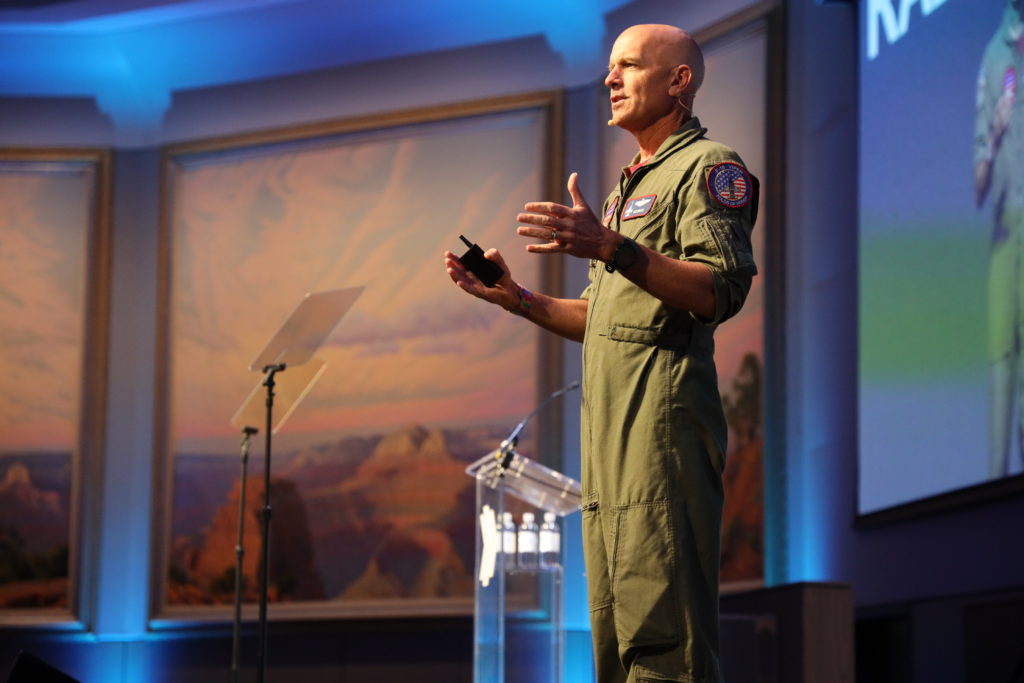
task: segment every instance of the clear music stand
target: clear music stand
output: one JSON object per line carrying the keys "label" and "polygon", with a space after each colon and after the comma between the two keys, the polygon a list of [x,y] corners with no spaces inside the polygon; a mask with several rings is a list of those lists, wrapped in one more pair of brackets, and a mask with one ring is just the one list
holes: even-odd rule
{"label": "clear music stand", "polygon": [[[305,364],[298,366],[288,364],[289,372],[276,380],[275,404],[277,411],[273,417],[274,423],[272,427],[273,433],[277,434],[298,405],[308,393],[326,370],[326,362],[316,357],[312,357]],[[230,420],[231,425],[240,430],[248,426],[259,424],[265,420],[266,401],[264,389],[264,380],[260,378],[245,400]]]}
{"label": "clear music stand", "polygon": [[329,290],[315,293],[307,293],[263,349],[249,365],[249,370],[265,372],[268,366],[283,364],[290,366],[299,366],[308,361],[365,289],[361,287]]}
{"label": "clear music stand", "polygon": [[564,663],[564,631],[562,605],[563,573],[560,559],[555,566],[522,567],[517,564],[515,552],[507,552],[499,526],[505,511],[526,511],[553,512],[560,517],[579,511],[582,499],[580,484],[574,479],[520,455],[507,443],[471,464],[465,472],[476,479],[477,518],[474,619],[474,683],[561,683]]}
{"label": "clear music stand", "polygon": [[[257,682],[263,683],[266,676],[267,624],[267,609],[269,582],[269,551],[271,510],[270,499],[271,436],[282,426],[325,369],[325,363],[312,356],[363,292],[362,286],[306,294],[266,345],[249,365],[249,370],[263,373],[265,377],[249,395],[232,419],[232,424],[242,430],[242,487],[245,483],[245,464],[247,459],[249,438],[257,431],[252,425],[259,420],[260,387],[266,387],[264,432],[265,440],[264,479],[264,504],[261,516],[262,551],[257,664]],[[233,639],[232,680],[237,681],[242,579],[241,565],[236,570],[235,635]],[[278,373],[292,368],[296,379],[282,384],[282,399],[286,401],[282,415],[275,423],[273,415]],[[244,552],[241,544],[244,515],[244,488],[240,498],[239,544],[236,548],[239,566]]]}

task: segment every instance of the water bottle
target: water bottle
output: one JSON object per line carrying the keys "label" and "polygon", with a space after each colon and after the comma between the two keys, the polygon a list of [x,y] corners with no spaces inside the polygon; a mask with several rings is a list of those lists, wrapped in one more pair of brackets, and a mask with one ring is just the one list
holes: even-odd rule
{"label": "water bottle", "polygon": [[511,512],[504,512],[502,516],[502,521],[500,525],[501,537],[501,543],[503,559],[503,565],[506,571],[510,571],[516,568],[516,527]]}
{"label": "water bottle", "polygon": [[536,569],[538,565],[538,549],[539,541],[538,528],[535,522],[535,515],[531,512],[524,512],[522,518],[522,522],[519,528],[517,540],[518,549],[519,567],[523,569]]}
{"label": "water bottle", "polygon": [[540,566],[543,568],[555,568],[559,566],[560,562],[560,531],[556,521],[556,515],[552,512],[545,512],[543,523],[540,528],[539,536]]}

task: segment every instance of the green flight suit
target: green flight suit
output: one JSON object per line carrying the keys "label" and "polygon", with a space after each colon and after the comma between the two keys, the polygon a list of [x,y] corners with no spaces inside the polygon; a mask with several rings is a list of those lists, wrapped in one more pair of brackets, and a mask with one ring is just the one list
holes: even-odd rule
{"label": "green flight suit", "polygon": [[[757,186],[734,151],[706,139],[698,119],[692,118],[662,144],[655,156],[631,175],[626,169],[604,206],[604,224],[662,254],[706,265],[712,271],[717,308],[713,320],[700,320],[690,313],[662,303],[618,273],[607,273],[603,263],[590,262],[590,283],[581,296],[589,301],[583,351],[583,388],[581,430],[584,547],[598,683],[653,681],[718,682],[718,587],[723,471],[726,448],[726,424],[717,385],[713,336],[716,325],[739,311],[755,273],[750,236],[756,214]],[[728,169],[736,183],[715,196],[708,185],[710,175]]]}
{"label": "green flight suit", "polygon": [[[991,201],[993,220],[988,288],[988,354],[992,376],[991,399],[990,476],[994,478],[1008,475],[1014,399],[1024,382],[1019,346],[1024,342],[1024,191],[1024,94],[1019,80],[1024,72],[1024,24],[1019,11],[1008,4],[1000,26],[986,47],[978,77],[974,152],[976,164],[991,162],[990,180],[986,197]],[[991,149],[989,141],[998,101],[1005,96],[1013,99],[1009,125],[996,147]],[[1018,429],[1024,429],[1024,402],[1018,398]]]}

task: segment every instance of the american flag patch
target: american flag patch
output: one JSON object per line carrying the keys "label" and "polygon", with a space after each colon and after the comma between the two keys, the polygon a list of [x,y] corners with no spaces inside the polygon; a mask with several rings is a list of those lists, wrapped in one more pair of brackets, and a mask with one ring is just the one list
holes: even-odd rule
{"label": "american flag patch", "polygon": [[740,165],[734,162],[726,162],[715,165],[710,171],[707,178],[707,184],[709,192],[719,203],[730,208],[739,208],[748,204],[751,198],[751,180],[746,170]]}
{"label": "american flag patch", "polygon": [[1003,79],[1003,91],[1012,95],[1016,95],[1017,75],[1015,68],[1011,66],[1005,71]]}

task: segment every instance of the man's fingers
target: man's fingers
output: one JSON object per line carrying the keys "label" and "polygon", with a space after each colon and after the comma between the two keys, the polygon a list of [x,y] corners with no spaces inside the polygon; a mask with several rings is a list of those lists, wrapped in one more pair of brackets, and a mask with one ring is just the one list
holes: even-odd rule
{"label": "man's fingers", "polygon": [[445,266],[446,270],[453,280],[457,279],[460,270],[462,269],[460,264],[450,252],[445,252]]}
{"label": "man's fingers", "polygon": [[548,225],[555,220],[553,217],[534,213],[521,213],[516,216],[517,222],[522,223],[541,226]]}
{"label": "man's fingers", "polygon": [[461,277],[465,275],[466,271],[465,267],[461,263],[454,255],[449,252],[446,252],[445,257],[445,265],[450,275]]}
{"label": "man's fingers", "polygon": [[527,245],[526,250],[533,253],[564,253],[565,249],[562,245],[552,242],[548,242],[541,244],[531,244]]}
{"label": "man's fingers", "polygon": [[445,263],[447,272],[455,284],[464,289],[472,290],[480,283],[471,272],[467,270],[455,256],[446,252]]}
{"label": "man's fingers", "polygon": [[551,230],[564,231],[572,231],[576,223],[571,219],[563,219],[550,216],[524,213],[517,215],[517,222],[530,226],[538,226],[539,233],[532,236],[545,237],[549,235]]}
{"label": "man's fingers", "polygon": [[567,185],[569,193],[573,200],[574,208],[585,208],[589,210],[589,206],[583,196],[578,184],[578,172],[573,172],[569,177]]}
{"label": "man's fingers", "polygon": [[478,283],[474,276],[470,273],[466,271],[460,272],[450,268],[448,273],[456,284],[464,289],[470,290],[476,287]]}
{"label": "man's fingers", "polygon": [[524,205],[524,211],[536,214],[545,214],[550,216],[563,217],[571,216],[571,208],[563,205],[552,202],[531,202]]}
{"label": "man's fingers", "polygon": [[[553,241],[554,237],[553,232],[558,231],[558,228],[546,226],[542,227],[535,227],[519,226],[517,229],[517,235],[525,237],[530,237],[546,241]],[[566,236],[560,232],[560,237]]]}
{"label": "man's fingers", "polygon": [[506,276],[509,274],[509,269],[501,254],[497,248],[491,248],[484,252],[484,257],[498,265],[504,272]]}

